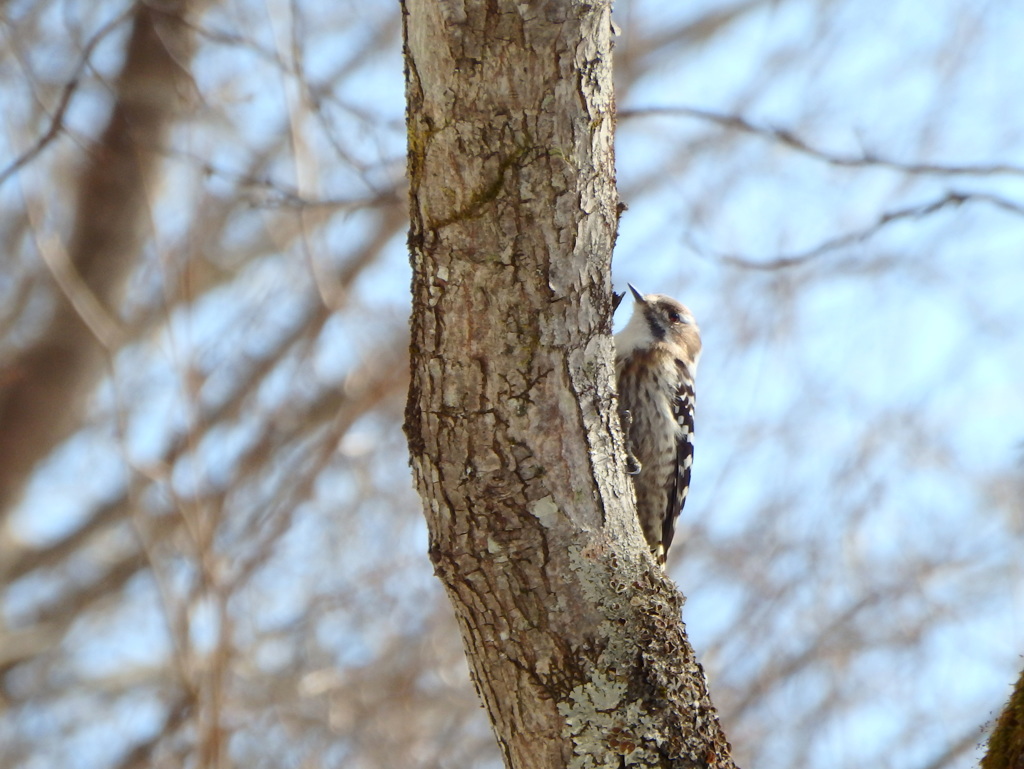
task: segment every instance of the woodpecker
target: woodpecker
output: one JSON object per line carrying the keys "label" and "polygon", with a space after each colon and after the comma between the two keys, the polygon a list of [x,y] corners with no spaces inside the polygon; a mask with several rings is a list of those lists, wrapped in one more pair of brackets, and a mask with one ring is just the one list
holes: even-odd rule
{"label": "woodpecker", "polygon": [[694,382],[701,351],[700,331],[690,310],[675,299],[659,294],[644,295],[629,284],[635,301],[632,315],[627,325],[615,336],[617,385],[621,423],[629,454],[627,469],[633,478],[639,522],[653,554],[663,570],[677,521],[688,493],[693,455],[694,413],[695,400]]}

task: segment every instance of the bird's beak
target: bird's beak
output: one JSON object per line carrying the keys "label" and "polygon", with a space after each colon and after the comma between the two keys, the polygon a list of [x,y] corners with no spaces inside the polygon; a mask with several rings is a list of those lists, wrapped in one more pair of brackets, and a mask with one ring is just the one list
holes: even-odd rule
{"label": "bird's beak", "polygon": [[635,299],[635,301],[641,304],[646,304],[643,294],[636,289],[632,284],[627,284]]}

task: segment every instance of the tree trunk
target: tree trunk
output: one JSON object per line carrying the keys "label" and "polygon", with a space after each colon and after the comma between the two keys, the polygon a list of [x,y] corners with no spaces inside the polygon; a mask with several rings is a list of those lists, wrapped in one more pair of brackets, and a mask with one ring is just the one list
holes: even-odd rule
{"label": "tree trunk", "polygon": [[414,479],[424,500],[432,560],[456,611],[472,673],[509,767],[732,767],[729,751],[679,616],[683,599],[650,558],[635,520],[614,403],[609,267],[618,216],[614,178],[610,3],[403,0],[411,206],[410,249],[413,269],[412,378],[406,420]]}
{"label": "tree trunk", "polygon": [[990,736],[986,754],[980,764],[980,769],[1024,769],[1024,671],[1022,671],[1013,691]]}
{"label": "tree trunk", "polygon": [[160,170],[166,136],[181,104],[181,94],[189,85],[188,69],[194,42],[189,17],[199,0],[168,0],[157,4],[139,2],[131,14],[132,22],[126,57],[116,84],[114,105],[105,130],[90,150],[78,184],[75,222],[66,248],[43,243],[39,247],[54,276],[55,309],[39,339],[0,371],[0,514],[6,513],[18,499],[36,464],[73,432],[84,398],[94,386],[116,344],[118,307],[122,286],[137,262],[149,228],[151,192]]}

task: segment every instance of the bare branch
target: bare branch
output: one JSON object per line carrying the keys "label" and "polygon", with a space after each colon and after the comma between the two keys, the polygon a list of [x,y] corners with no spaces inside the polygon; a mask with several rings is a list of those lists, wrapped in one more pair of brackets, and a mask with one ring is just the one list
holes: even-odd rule
{"label": "bare branch", "polygon": [[[909,206],[884,213],[871,225],[826,240],[810,249],[763,261],[744,256],[728,254],[714,254],[714,258],[732,266],[752,270],[769,271],[796,267],[843,248],[865,241],[895,222],[923,218],[947,208],[954,208],[970,202],[985,203],[1017,215],[1024,216],[1024,205],[992,193],[949,191],[940,198],[923,204]],[[688,235],[687,244],[697,253],[707,253]]]}
{"label": "bare branch", "polygon": [[99,29],[89,41],[82,53],[70,79],[65,83],[56,107],[46,130],[35,143],[0,172],[0,186],[39,155],[50,143],[58,137],[64,127],[64,118],[81,81],[82,74],[88,65],[96,46],[132,14],[133,8],[129,6],[125,10]]}
{"label": "bare branch", "polygon": [[813,145],[791,130],[758,125],[743,117],[690,107],[652,107],[621,110],[618,114],[620,120],[649,116],[672,115],[692,118],[714,124],[781,144],[795,151],[835,166],[852,168],[873,167],[883,167],[908,174],[957,176],[1024,175],[1024,167],[1006,163],[957,165],[934,163],[909,163],[900,161],[871,152],[864,152],[858,155],[841,155],[829,152]]}
{"label": "bare branch", "polygon": [[[189,10],[188,0],[176,0],[159,9],[144,3],[133,6],[133,31],[117,87],[117,98],[108,124],[79,181],[76,219],[68,247],[69,269],[75,269],[95,299],[109,310],[117,301],[124,280],[134,266],[144,236],[150,190],[158,170],[161,141],[177,109],[179,87],[191,46],[187,28],[180,22]],[[10,507],[35,464],[72,431],[79,406],[103,368],[104,352],[70,302],[60,302],[42,338],[0,374],[0,379],[6,386],[0,394],[0,512]]]}

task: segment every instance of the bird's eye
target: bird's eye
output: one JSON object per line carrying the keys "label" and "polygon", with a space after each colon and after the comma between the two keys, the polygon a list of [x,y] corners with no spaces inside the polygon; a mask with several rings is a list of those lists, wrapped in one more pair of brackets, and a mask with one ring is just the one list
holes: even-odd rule
{"label": "bird's eye", "polygon": [[668,318],[670,322],[674,323],[678,323],[682,322],[682,317],[679,312],[672,310],[668,312]]}

